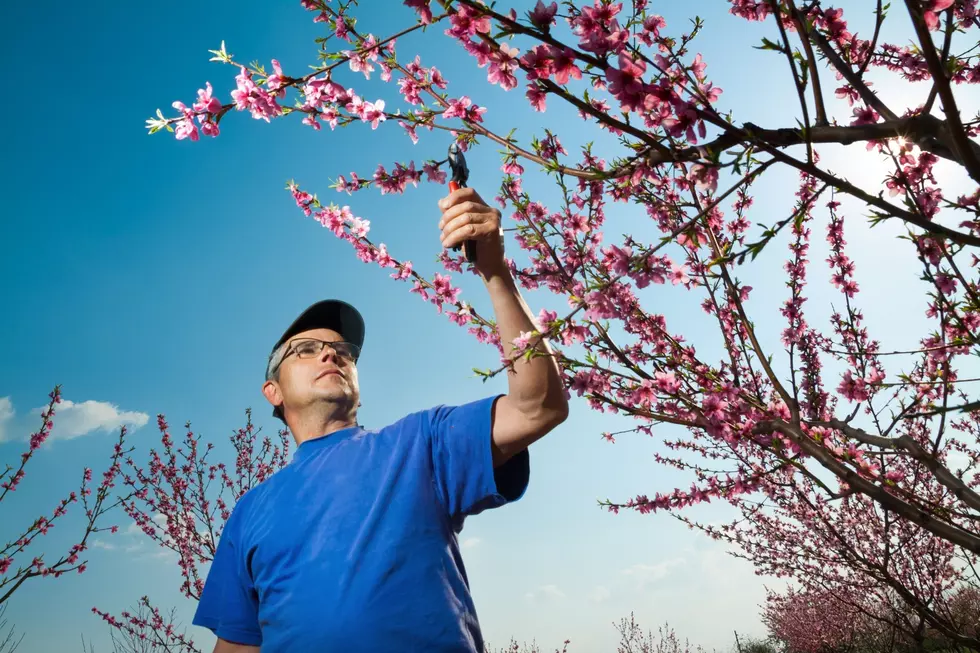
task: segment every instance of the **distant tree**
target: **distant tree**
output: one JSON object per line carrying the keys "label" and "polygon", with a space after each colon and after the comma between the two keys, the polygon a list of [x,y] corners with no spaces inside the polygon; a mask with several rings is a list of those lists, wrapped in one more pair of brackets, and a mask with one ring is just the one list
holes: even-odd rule
{"label": "distant tree", "polygon": [[[104,515],[124,501],[126,497],[115,497],[115,481],[120,469],[120,461],[129,451],[123,451],[127,430],[123,425],[110,457],[110,463],[93,494],[91,468],[84,469],[79,490],[60,500],[49,516],[41,515],[28,525],[18,529],[9,518],[0,517],[3,529],[15,533],[0,548],[0,606],[4,606],[26,582],[42,578],[58,578],[68,572],[84,573],[88,561],[82,557],[87,550],[90,536],[102,531],[116,532],[118,526],[101,526]],[[49,403],[41,413],[41,425],[38,431],[30,435],[28,448],[12,466],[9,462],[0,474],[0,515],[15,497],[25,478],[28,465],[48,438],[54,425],[56,406],[62,401],[60,384],[49,395]],[[66,552],[56,555],[46,552],[35,553],[43,543],[42,539],[67,515],[72,504],[78,503],[80,498],[85,514],[85,520],[77,540]]]}
{"label": "distant tree", "polygon": [[22,633],[19,638],[13,625],[8,623],[5,613],[9,604],[0,605],[0,653],[15,653],[23,639],[24,635]]}
{"label": "distant tree", "polygon": [[[821,592],[816,590],[790,591],[785,594],[771,594],[763,618],[774,639],[782,643],[787,651],[795,653],[851,652],[906,653],[921,651],[956,653],[968,649],[956,640],[931,626],[923,613],[910,610],[909,605],[893,592],[884,595],[858,587],[847,589],[838,587],[835,592]],[[980,635],[980,592],[970,586],[953,594],[950,600],[932,606],[933,610],[941,612],[950,629],[961,635],[973,637]]]}
{"label": "distant tree", "polygon": [[[157,427],[160,434],[160,449],[151,448],[148,453],[148,464],[142,465],[128,455],[122,477],[129,495],[120,502],[125,512],[149,539],[158,546],[175,554],[181,577],[180,592],[193,601],[199,601],[206,573],[200,568],[212,560],[225,523],[238,498],[287,464],[290,440],[287,429],[280,430],[275,438],[260,436],[261,430],[251,422],[251,409],[246,409],[246,425],[234,431],[230,438],[233,457],[228,461],[213,462],[210,458],[215,446],[193,431],[188,421],[181,443],[174,442],[164,415],[157,416]],[[149,653],[156,650],[133,648],[134,645],[158,646],[168,653],[201,653],[192,638],[175,624],[173,609],[167,617],[147,596],[142,596],[135,611],[123,611],[118,616],[94,606],[91,610],[121,634],[114,641],[118,651],[129,653]]]}

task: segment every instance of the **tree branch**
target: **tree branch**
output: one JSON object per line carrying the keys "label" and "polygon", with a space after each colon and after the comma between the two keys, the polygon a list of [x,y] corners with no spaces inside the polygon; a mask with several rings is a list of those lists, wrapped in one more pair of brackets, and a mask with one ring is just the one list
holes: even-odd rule
{"label": "tree branch", "polygon": [[823,97],[816,60],[809,37],[809,31],[806,27],[805,17],[801,15],[793,0],[788,0],[788,6],[800,35],[804,50],[807,56],[808,67],[811,73],[816,113],[816,125],[820,126],[829,124]]}
{"label": "tree branch", "polygon": [[931,73],[944,111],[952,142],[952,146],[959,158],[960,162],[974,180],[980,183],[980,158],[976,154],[964,130],[954,96],[951,89],[946,69],[938,57],[931,37],[920,10],[915,3],[907,0],[905,3],[921,46],[921,50]]}
{"label": "tree branch", "polygon": [[890,449],[907,451],[914,459],[922,464],[934,474],[937,481],[953,493],[955,497],[974,509],[980,511],[980,496],[936,460],[934,456],[929,455],[914,439],[907,435],[903,435],[896,438],[890,438],[875,436],[835,419],[824,422],[815,422],[814,425],[825,426],[839,430],[847,436],[865,444]]}
{"label": "tree branch", "polygon": [[[808,108],[802,81],[797,71],[790,42],[780,15],[780,6],[778,0],[769,0],[777,26],[785,48],[785,55],[788,61],[801,108],[804,127],[808,134],[812,128],[810,122]],[[808,137],[806,141],[807,153],[807,161],[812,164],[813,159],[812,143]],[[805,39],[805,34],[801,29],[801,38]]]}
{"label": "tree branch", "polygon": [[763,433],[777,431],[790,438],[805,452],[840,479],[886,508],[898,514],[940,538],[976,554],[980,553],[980,537],[953,524],[941,521],[925,511],[904,501],[863,477],[834,458],[820,445],[788,423],[777,420],[759,422],[756,428],[756,432]]}
{"label": "tree branch", "polygon": [[861,76],[854,71],[837,53],[826,38],[817,30],[812,30],[808,34],[821,52],[859,94],[863,101],[888,120],[895,120],[898,116],[888,108],[880,98],[862,81]]}

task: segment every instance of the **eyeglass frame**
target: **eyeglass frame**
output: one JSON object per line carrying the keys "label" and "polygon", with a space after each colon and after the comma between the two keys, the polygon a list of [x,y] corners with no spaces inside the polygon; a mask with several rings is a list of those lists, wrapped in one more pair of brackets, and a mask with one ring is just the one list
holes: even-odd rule
{"label": "eyeglass frame", "polygon": [[311,341],[319,343],[319,347],[315,354],[308,358],[313,358],[321,354],[325,346],[331,346],[335,354],[343,358],[332,345],[344,345],[350,348],[352,352],[351,361],[356,364],[361,353],[360,347],[356,344],[345,340],[333,341],[327,341],[311,337],[301,337],[289,341],[289,345],[274,366],[269,369],[268,376],[273,376],[289,355],[295,352],[298,358],[303,359],[294,348],[295,343]]}

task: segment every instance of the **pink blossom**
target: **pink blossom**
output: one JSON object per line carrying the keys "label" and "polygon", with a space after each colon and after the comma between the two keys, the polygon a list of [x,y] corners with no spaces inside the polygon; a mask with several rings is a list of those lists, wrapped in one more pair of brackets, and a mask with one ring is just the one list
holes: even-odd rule
{"label": "pink blossom", "polygon": [[527,349],[530,343],[530,341],[533,335],[533,332],[520,332],[519,336],[513,340],[513,345],[518,351],[522,351]]}
{"label": "pink blossom", "polygon": [[621,103],[623,111],[639,111],[644,105],[644,84],[642,79],[646,69],[645,62],[632,59],[626,52],[618,54],[619,69],[610,65],[606,72],[606,78],[609,82],[609,92]]}
{"label": "pink blossom", "polygon": [[517,84],[517,79],[513,72],[517,67],[518,63],[517,56],[519,52],[517,48],[513,48],[505,43],[502,43],[497,51],[492,52],[490,56],[491,63],[488,72],[487,78],[490,83],[499,85],[506,90],[514,89]]}
{"label": "pink blossom", "polygon": [[526,95],[531,105],[535,111],[542,112],[546,111],[546,93],[536,85],[532,83],[527,86]]}
{"label": "pink blossom", "polygon": [[476,9],[472,8],[468,5],[461,3],[457,5],[457,11],[450,16],[451,27],[444,32],[450,36],[462,41],[468,41],[478,33],[489,33],[491,28],[490,19]]}
{"label": "pink blossom", "polygon": [[937,30],[940,24],[938,14],[953,5],[954,0],[928,0],[923,3],[923,15],[924,21],[928,29],[932,31]]}
{"label": "pink blossom", "polygon": [[266,88],[270,91],[272,96],[281,96],[285,95],[285,90],[284,85],[286,78],[283,76],[281,67],[279,61],[273,58],[271,62],[274,70],[273,74],[268,76],[265,84]]}
{"label": "pink blossom", "polygon": [[419,14],[420,22],[424,24],[430,24],[433,17],[430,6],[430,0],[403,0],[404,4],[414,9]]}
{"label": "pink blossom", "polygon": [[199,112],[205,112],[213,114],[217,114],[222,108],[220,101],[213,97],[213,90],[210,82],[206,82],[206,89],[198,89],[198,100],[192,106],[193,110]]}
{"label": "pink blossom", "polygon": [[373,103],[363,103],[360,115],[363,122],[371,122],[372,130],[377,128],[379,123],[386,120],[386,116],[384,112],[385,101],[380,99]]}
{"label": "pink blossom", "polygon": [[482,115],[486,109],[473,104],[469,97],[463,96],[457,99],[452,99],[448,101],[449,106],[443,111],[443,117],[448,119],[456,117],[467,121],[478,122],[482,122]]}
{"label": "pink blossom", "polygon": [[657,371],[654,374],[655,383],[659,391],[669,394],[675,394],[681,389],[681,384],[673,371],[667,372]]}
{"label": "pink blossom", "polygon": [[936,275],[936,286],[939,291],[945,295],[951,295],[956,292],[957,282],[955,278],[948,274],[943,273]]}
{"label": "pink blossom", "polygon": [[[369,230],[370,221],[355,217],[350,220],[350,229],[353,235],[359,238],[365,238]],[[348,207],[344,207],[346,210]]]}
{"label": "pink blossom", "polygon": [[189,137],[193,141],[199,140],[199,134],[198,129],[193,120],[193,112],[185,106],[182,102],[176,101],[171,105],[180,111],[184,114],[184,118],[177,122],[175,132],[175,136],[178,141]]}
{"label": "pink blossom", "polygon": [[873,124],[879,120],[880,116],[872,108],[865,106],[860,107],[855,107],[853,110],[854,119],[851,123],[852,125]]}
{"label": "pink blossom", "polygon": [[238,111],[249,110],[254,119],[260,119],[270,122],[270,118],[282,115],[282,110],[273,96],[264,89],[260,88],[253,82],[251,73],[244,67],[240,67],[240,74],[236,77],[237,89],[231,93]]}
{"label": "pink blossom", "polygon": [[529,20],[539,29],[547,29],[555,23],[555,19],[558,9],[557,2],[552,2],[546,6],[542,0],[538,0],[533,10],[528,13]]}
{"label": "pink blossom", "polygon": [[427,163],[423,165],[423,172],[426,174],[427,180],[439,184],[444,184],[446,181],[447,175],[445,171],[438,166],[432,163]]}

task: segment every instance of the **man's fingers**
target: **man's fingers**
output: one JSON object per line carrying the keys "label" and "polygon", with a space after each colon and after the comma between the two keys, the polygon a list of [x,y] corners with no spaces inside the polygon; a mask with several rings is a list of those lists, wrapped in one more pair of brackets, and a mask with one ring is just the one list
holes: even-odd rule
{"label": "man's fingers", "polygon": [[441,238],[444,243],[448,242],[450,238],[454,236],[459,232],[465,232],[470,233],[470,237],[474,236],[476,225],[482,221],[481,216],[471,213],[464,213],[453,218],[443,226],[442,231]]}
{"label": "man's fingers", "polygon": [[485,213],[469,212],[465,212],[454,216],[446,216],[441,220],[440,225],[443,237],[444,237],[456,229],[471,223],[484,222],[488,220],[490,215]]}
{"label": "man's fingers", "polygon": [[466,240],[478,238],[495,231],[494,226],[487,222],[464,222],[449,230],[444,231],[442,238],[443,247],[450,248]]}
{"label": "man's fingers", "polygon": [[480,201],[480,197],[472,187],[461,187],[447,196],[439,200],[438,205],[441,210],[444,211],[461,202],[470,201]]}
{"label": "man's fingers", "polygon": [[443,229],[453,220],[467,213],[492,212],[491,208],[483,204],[472,201],[465,201],[452,206],[445,210],[439,223],[439,228]]}

